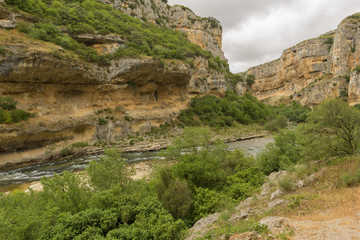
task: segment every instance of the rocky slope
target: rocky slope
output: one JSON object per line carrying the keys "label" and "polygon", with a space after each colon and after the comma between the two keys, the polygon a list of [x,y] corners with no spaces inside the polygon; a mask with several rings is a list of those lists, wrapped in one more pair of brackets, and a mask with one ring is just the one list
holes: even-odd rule
{"label": "rocky slope", "polygon": [[164,26],[179,31],[186,33],[189,40],[198,45],[203,49],[210,51],[215,56],[219,56],[221,60],[226,60],[226,59],[222,50],[222,28],[219,21],[214,18],[203,18],[198,16],[190,9],[186,7],[177,5],[173,6],[168,5],[165,0],[102,0],[104,3],[109,4],[115,8],[120,10],[129,15],[144,21]]}
{"label": "rocky slope", "polygon": [[[16,124],[0,125],[0,164],[12,163],[37,158],[44,158],[49,149],[64,147],[76,142],[114,142],[129,135],[141,134],[169,120],[186,107],[189,99],[198,94],[212,94],[223,96],[228,87],[225,74],[208,68],[208,60],[195,57],[193,66],[178,60],[167,60],[163,61],[148,57],[136,59],[126,59],[112,60],[110,66],[100,66],[79,60],[75,55],[54,44],[33,39],[13,29],[19,21],[37,21],[29,16],[12,12],[6,8],[0,6],[0,95],[13,97],[18,103],[19,108],[35,114],[29,121]],[[86,44],[104,54],[122,44],[122,40],[112,35],[78,35],[77,40]],[[206,49],[211,50],[211,44],[201,45],[204,35],[194,35],[189,37]],[[221,46],[221,27],[217,30],[220,43],[216,46]],[[182,13],[194,14],[189,10],[185,9]],[[195,24],[195,32],[202,26]],[[180,16],[175,14],[180,22]],[[160,6],[165,4],[159,1]]]}
{"label": "rocky slope", "polygon": [[353,70],[360,64],[360,14],[355,14],[343,20],[335,31],[329,32],[317,38],[304,41],[295,46],[283,51],[282,55],[279,59],[249,69],[247,73],[255,75],[255,83],[252,87],[253,93],[260,99],[265,100],[271,103],[276,103],[293,99],[298,101],[304,105],[315,105],[326,99],[340,96],[349,98],[349,102],[353,105],[360,102],[359,81],[359,73]]}

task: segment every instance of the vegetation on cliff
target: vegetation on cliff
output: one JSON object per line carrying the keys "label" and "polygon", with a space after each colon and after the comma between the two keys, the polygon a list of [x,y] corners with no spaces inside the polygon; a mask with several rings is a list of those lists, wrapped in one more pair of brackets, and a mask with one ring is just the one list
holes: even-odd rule
{"label": "vegetation on cliff", "polygon": [[288,121],[299,123],[305,121],[310,111],[310,109],[294,102],[290,105],[286,105],[272,106],[266,105],[259,101],[249,93],[242,96],[239,96],[229,90],[224,98],[218,98],[214,96],[195,97],[190,101],[189,108],[183,111],[179,114],[178,119],[181,123],[181,126],[198,126],[205,125],[213,127],[217,127],[232,126],[236,123],[245,124],[256,123],[267,126],[270,131],[276,131],[280,128],[286,127]]}
{"label": "vegetation on cliff", "polygon": [[6,97],[0,96],[0,124],[5,123],[17,123],[23,120],[27,120],[31,115],[31,114],[25,111],[16,109],[17,102],[12,98],[10,97]]}
{"label": "vegetation on cliff", "polygon": [[[57,0],[17,0],[13,1],[5,0],[7,4],[15,9],[20,10],[37,17],[42,21],[34,24],[22,23],[18,24],[17,29],[28,34],[32,37],[45,41],[49,41],[74,52],[82,59],[89,62],[95,62],[101,65],[108,65],[111,59],[125,58],[127,57],[136,58],[142,56],[149,56],[167,59],[179,59],[192,64],[192,59],[197,56],[203,57],[209,59],[209,66],[214,69],[229,72],[227,63],[215,57],[208,51],[203,50],[198,46],[189,42],[183,33],[138,20],[119,11],[106,4],[93,0],[88,0],[84,1],[80,0],[75,1]],[[73,37],[79,34],[98,34],[102,35],[115,34],[123,39],[124,45],[119,47],[115,54],[100,55],[93,49],[83,44],[76,41]]]}

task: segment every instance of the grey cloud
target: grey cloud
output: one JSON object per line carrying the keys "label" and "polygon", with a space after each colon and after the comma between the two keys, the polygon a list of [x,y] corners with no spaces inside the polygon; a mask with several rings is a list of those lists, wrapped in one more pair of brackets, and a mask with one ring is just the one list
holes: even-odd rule
{"label": "grey cloud", "polygon": [[186,6],[190,8],[197,14],[201,16],[211,16],[215,17],[221,21],[223,28],[223,49],[228,60],[232,71],[237,72],[243,71],[250,67],[278,58],[284,50],[304,40],[318,36],[331,30],[335,29],[342,19],[351,14],[360,11],[360,2],[357,0],[315,0],[221,0],[169,0],[170,5],[178,4]]}
{"label": "grey cloud", "polygon": [[224,0],[220,1],[198,0],[168,0],[169,4],[172,5],[178,4],[186,6],[190,8],[198,15],[207,17],[210,16],[214,17],[221,21],[223,28],[230,29],[247,19],[253,17],[269,14],[270,9],[278,7],[278,6],[290,4],[296,0],[249,0]]}

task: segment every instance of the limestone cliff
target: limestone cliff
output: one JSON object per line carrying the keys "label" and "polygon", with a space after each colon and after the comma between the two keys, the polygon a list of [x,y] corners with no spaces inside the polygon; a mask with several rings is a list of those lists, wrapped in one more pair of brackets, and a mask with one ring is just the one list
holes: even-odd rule
{"label": "limestone cliff", "polygon": [[[73,143],[82,141],[92,143],[99,141],[110,142],[115,142],[129,135],[141,134],[171,119],[182,109],[186,108],[189,99],[198,94],[212,94],[223,96],[228,87],[225,74],[208,68],[208,60],[200,57],[193,59],[193,64],[189,64],[179,60],[161,60],[149,57],[143,57],[134,59],[130,58],[111,60],[109,66],[101,66],[83,61],[73,54],[52,43],[36,40],[16,30],[11,30],[19,21],[38,21],[26,15],[12,12],[0,6],[0,95],[13,97],[18,103],[19,108],[35,114],[30,120],[16,124],[6,124],[0,125],[0,165],[42,157],[53,147],[60,149]],[[83,42],[102,53],[111,52],[123,43],[122,39],[115,35],[83,35],[74,36],[78,41]]]}
{"label": "limestone cliff", "polygon": [[354,14],[341,22],[336,30],[327,33],[317,38],[304,41],[295,46],[283,51],[282,56],[278,59],[271,62],[250,68],[247,73],[254,75],[256,79],[252,89],[253,93],[260,99],[268,101],[270,103],[277,103],[283,101],[296,100],[305,105],[316,105],[328,98],[349,96],[349,101],[352,105],[360,102],[358,82],[358,73],[353,69],[360,64],[360,28],[360,14]]}
{"label": "limestone cliff", "polygon": [[129,15],[147,22],[160,25],[180,31],[184,32],[192,43],[199,45],[202,49],[210,51],[215,56],[219,56],[221,60],[226,60],[226,59],[222,50],[222,28],[219,21],[216,19],[211,17],[207,18],[203,18],[198,16],[190,9],[186,7],[177,5],[171,6],[166,3],[168,1],[158,0],[101,0],[105,3],[109,4],[115,8],[120,10]]}

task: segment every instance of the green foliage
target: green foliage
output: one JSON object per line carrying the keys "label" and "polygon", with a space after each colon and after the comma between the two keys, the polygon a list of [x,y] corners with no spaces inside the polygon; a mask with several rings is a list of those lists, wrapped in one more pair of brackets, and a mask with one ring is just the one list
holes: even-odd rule
{"label": "green foliage", "polygon": [[16,108],[17,103],[13,98],[9,97],[4,97],[0,96],[0,108],[4,109],[5,110],[15,110]]}
{"label": "green foliage", "polygon": [[250,74],[248,75],[247,75],[245,80],[246,80],[247,85],[250,87],[255,83],[255,76],[251,74]]}
{"label": "green foliage", "polygon": [[[6,0],[7,4],[15,8],[36,16],[43,20],[29,27],[22,24],[19,25],[19,31],[28,32],[30,36],[40,40],[49,41],[59,45],[66,49],[73,51],[80,56],[83,60],[107,66],[112,58],[138,57],[142,55],[171,59],[178,59],[186,61],[196,56],[201,56],[209,59],[215,63],[215,68],[223,71],[228,67],[227,63],[217,58],[212,57],[211,53],[203,50],[197,45],[190,43],[184,34],[173,30],[142,22],[119,11],[106,4],[93,0],[80,1],[56,0],[16,0],[14,1]],[[119,48],[117,52],[113,55],[101,56],[96,53],[96,51],[86,46],[75,41],[71,36],[85,33],[95,33],[103,35],[110,34],[116,34],[126,40],[125,46]],[[66,28],[70,35],[63,34],[58,26]],[[130,8],[136,8],[138,3],[130,3]]]}
{"label": "green foliage", "polygon": [[280,188],[286,192],[288,192],[294,190],[295,186],[291,178],[286,176],[284,177],[283,178],[279,180],[278,185],[279,183]]}
{"label": "green foliage", "polygon": [[360,65],[356,67],[352,70],[356,71],[357,74],[360,74]]}
{"label": "green foliage", "polygon": [[8,195],[0,197],[0,239],[26,239],[33,240],[40,239],[41,233],[43,228],[47,227],[55,209],[49,206],[47,209],[43,208],[46,203],[38,196],[32,193],[28,194],[21,192],[14,192]]}
{"label": "green foliage", "polygon": [[51,178],[46,178],[42,179],[42,183],[44,190],[41,195],[49,204],[53,204],[57,207],[59,211],[64,212],[69,212],[74,213],[79,212],[83,210],[87,207],[87,199],[89,195],[89,191],[79,176],[77,176],[68,172],[64,172],[63,175],[56,175]]}
{"label": "green foliage", "polygon": [[125,159],[121,158],[120,154],[117,149],[105,149],[104,151],[106,156],[102,157],[99,161],[92,161],[89,165],[86,170],[90,178],[91,185],[97,189],[101,190],[110,189],[114,185],[126,186],[130,182],[129,170],[126,165]]}
{"label": "green foliage", "polygon": [[107,120],[103,118],[99,117],[98,119],[98,123],[99,125],[103,125],[107,124]]}
{"label": "green foliage", "polygon": [[300,104],[295,101],[294,101],[290,104],[292,105],[286,105],[272,106],[273,113],[278,115],[282,115],[286,117],[291,121],[297,123],[305,122],[307,118],[311,111],[312,110],[308,107],[301,106]]}
{"label": "green foliage", "polygon": [[69,155],[72,151],[72,148],[68,147],[65,147],[61,149],[60,154],[61,156],[65,156]]}
{"label": "green foliage", "polygon": [[0,55],[1,55],[5,56],[7,51],[7,50],[4,46],[0,46]]}
{"label": "green foliage", "polygon": [[254,231],[260,234],[268,234],[270,231],[267,225],[262,224],[258,223],[251,225],[248,230],[250,231]]}
{"label": "green foliage", "polygon": [[242,76],[237,74],[230,74],[228,77],[228,78],[234,89],[235,89],[236,85],[240,82],[244,82],[244,80]]}
{"label": "green foliage", "polygon": [[342,181],[344,186],[349,186],[347,187],[353,186],[357,186],[360,182],[360,169],[356,170],[358,171],[345,173],[342,176]]}
{"label": "green foliage", "polygon": [[288,119],[283,115],[278,115],[275,119],[269,120],[267,124],[266,125],[266,129],[272,132],[276,132],[281,129],[286,128],[288,124]]}
{"label": "green foliage", "polygon": [[[189,214],[182,214],[191,223],[207,215],[224,208],[234,202],[251,195],[256,192],[264,181],[264,176],[262,172],[254,166],[255,164],[253,159],[246,157],[239,151],[230,152],[226,145],[218,141],[211,145],[210,142],[212,135],[209,128],[202,128],[185,128],[183,136],[174,140],[173,145],[163,152],[163,156],[167,158],[174,158],[179,162],[167,169],[162,169],[159,174],[157,189],[158,196],[162,196],[164,191],[169,188],[174,188],[171,184],[177,179],[179,182],[186,181],[189,188],[192,192],[192,208],[188,208]],[[174,191],[172,195],[180,194]]]}
{"label": "green foliage", "polygon": [[105,210],[95,209],[87,209],[87,210],[74,214],[68,213],[61,217],[58,222],[55,226],[49,228],[45,234],[43,235],[43,239],[96,239],[93,237],[101,237],[105,231],[105,233],[110,231],[116,228],[118,222],[117,215],[115,211],[110,209]]}
{"label": "green foliage", "polygon": [[195,193],[196,191],[196,196],[194,199],[194,208],[193,215],[196,216],[194,220],[195,221],[207,216],[207,215],[215,213],[216,211],[224,209],[227,205],[232,203],[234,200],[224,193],[219,192],[205,188],[196,188]]}
{"label": "green foliage", "polygon": [[157,192],[159,200],[161,201],[165,209],[166,209],[171,213],[174,218],[184,218],[189,212],[190,208],[192,204],[192,193],[189,188],[186,182],[178,179],[174,179],[174,178],[171,174],[169,169],[163,169],[161,173],[161,182],[157,186]]}
{"label": "green foliage", "polygon": [[3,123],[17,123],[23,120],[27,120],[31,115],[31,114],[22,110],[17,110],[16,107],[17,103],[13,98],[0,96],[0,124]]}
{"label": "green foliage", "polygon": [[[305,138],[306,146],[304,150],[304,155],[308,158],[314,160],[333,156],[350,155],[355,154],[358,150],[359,146],[360,128],[360,112],[355,108],[350,106],[345,102],[339,99],[332,99],[324,102],[314,109],[314,110],[310,115],[306,124],[302,128],[302,134],[307,137]],[[317,148],[317,152],[313,150]]]}
{"label": "green foliage", "polygon": [[77,148],[83,148],[89,145],[88,143],[84,142],[78,142],[71,144],[71,148],[74,148],[72,149]]}
{"label": "green foliage", "polygon": [[183,111],[179,114],[178,119],[182,125],[189,126],[195,126],[206,125],[214,127],[232,126],[234,122],[246,124],[265,121],[269,114],[269,110],[267,106],[260,102],[254,97],[249,94],[240,97],[232,92],[228,92],[225,98],[220,99],[213,96],[196,97],[191,100],[189,108]]}
{"label": "green foliage", "polygon": [[[43,178],[42,183],[45,191],[37,192],[32,191],[28,194],[21,192],[15,192],[5,196],[1,195],[0,200],[0,239],[22,239],[26,240],[49,239],[163,239],[182,239],[186,225],[182,220],[175,220],[156,197],[155,193],[151,191],[148,184],[144,182],[130,182],[125,186],[123,181],[116,185],[112,183],[110,189],[101,190],[97,187],[90,185],[86,176],[72,173],[64,172],[62,176],[58,175],[51,178]],[[98,170],[96,178],[97,183],[103,182],[108,183],[107,177],[114,178],[113,174],[117,174],[125,169],[120,169],[114,163],[104,172],[103,166],[92,169]],[[106,151],[110,158],[118,153]],[[105,180],[99,180],[99,175],[103,176]]]}
{"label": "green foliage", "polygon": [[275,141],[274,145],[273,143],[268,144],[264,150],[259,153],[257,157],[257,161],[259,165],[263,172],[267,175],[275,171],[282,169],[286,169],[300,161],[303,157],[302,153],[303,147],[302,140],[298,132],[290,130],[286,130],[281,132],[274,138]]}
{"label": "green foliage", "polygon": [[264,174],[256,168],[252,167],[251,168],[247,168],[239,171],[233,175],[228,177],[227,184],[225,188],[228,193],[232,198],[237,199],[243,200],[253,195],[265,181]]}

